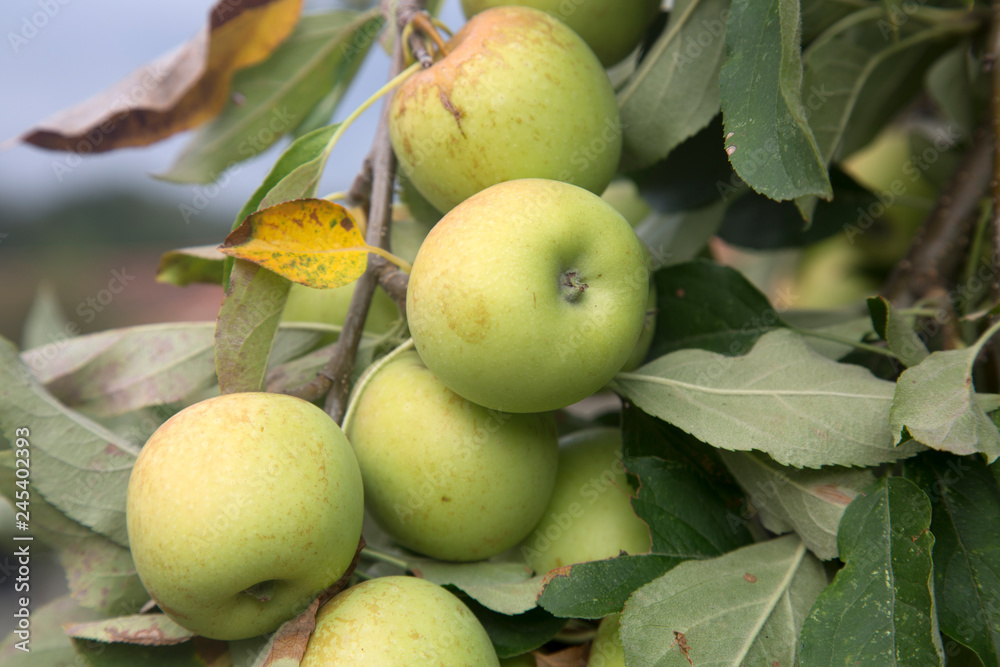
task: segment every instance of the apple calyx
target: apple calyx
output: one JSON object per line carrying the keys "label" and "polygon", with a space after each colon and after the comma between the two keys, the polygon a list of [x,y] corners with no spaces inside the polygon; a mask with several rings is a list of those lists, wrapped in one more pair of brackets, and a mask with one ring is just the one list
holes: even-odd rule
{"label": "apple calyx", "polygon": [[564,300],[570,303],[578,303],[582,297],[584,292],[588,289],[589,285],[581,278],[576,270],[567,270],[562,273],[559,284],[560,292]]}
{"label": "apple calyx", "polygon": [[276,581],[272,579],[263,581],[253,585],[242,591],[242,594],[248,595],[259,602],[268,602],[273,598],[276,585]]}

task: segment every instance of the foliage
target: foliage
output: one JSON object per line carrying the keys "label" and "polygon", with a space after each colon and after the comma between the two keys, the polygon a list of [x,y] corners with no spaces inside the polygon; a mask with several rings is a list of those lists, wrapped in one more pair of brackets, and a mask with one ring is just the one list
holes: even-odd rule
{"label": "foliage", "polygon": [[[1000,108],[989,106],[999,29],[988,2],[874,2],[865,0],[676,0],[636,55],[614,70],[625,147],[619,175],[632,180],[653,211],[635,229],[648,248],[657,293],[654,336],[644,365],[616,376],[606,393],[622,400],[598,418],[570,409],[557,416],[565,431],[598,423],[621,427],[625,467],[637,487],[632,509],[650,527],[652,549],[534,574],[513,553],[478,563],[446,564],[403,551],[372,525],[357,573],[366,577],[408,572],[448,587],[481,619],[501,658],[532,651],[540,660],[592,637],[593,620],[621,612],[621,637],[628,665],[1000,664],[1000,356],[995,221],[990,196],[991,141],[975,128],[995,122]],[[169,74],[156,110],[136,101],[121,115],[107,115],[112,90],[25,133],[23,140],[46,148],[75,150],[87,137],[102,137],[89,151],[146,145],[183,129],[200,128],[164,178],[188,183],[216,180],[230,166],[289,136],[294,137],[216,247],[165,248],[159,280],[181,286],[201,281],[225,286],[218,321],[140,326],[45,342],[45,332],[66,330],[44,293],[25,328],[25,350],[0,340],[0,489],[38,542],[58,552],[71,594],[33,612],[30,654],[14,634],[0,646],[0,661],[12,667],[72,662],[85,664],[297,665],[318,604],[267,638],[229,643],[204,640],[147,611],[125,535],[125,487],[137,452],[154,429],[181,408],[217,393],[265,389],[304,393],[322,405],[324,365],[348,349],[346,385],[407,339],[405,320],[380,338],[369,335],[351,347],[345,326],[280,324],[291,282],[334,288],[358,280],[376,256],[405,270],[410,265],[372,242],[366,216],[378,202],[351,196],[352,210],[318,197],[315,188],[347,122],[330,119],[380,30],[396,35],[396,18],[374,9],[299,16],[299,2],[268,0],[228,15],[220,1],[205,31],[160,65]],[[401,176],[392,224],[416,232],[416,244],[438,215]],[[904,161],[870,151],[895,136]],[[246,139],[270,127],[268,140],[247,148]],[[773,280],[791,252],[799,263]],[[342,341],[320,348],[323,335],[342,335]]]}

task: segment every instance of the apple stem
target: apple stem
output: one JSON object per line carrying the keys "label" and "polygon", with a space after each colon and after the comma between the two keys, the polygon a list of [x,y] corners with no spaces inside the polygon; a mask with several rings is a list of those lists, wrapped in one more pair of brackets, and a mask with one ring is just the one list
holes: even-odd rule
{"label": "apple stem", "polygon": [[408,571],[410,568],[409,564],[404,560],[376,550],[366,545],[360,552],[360,556],[372,560],[381,562],[395,566]]}
{"label": "apple stem", "polygon": [[559,285],[561,294],[566,301],[570,303],[578,303],[582,297],[584,292],[588,289],[589,285],[580,278],[577,271],[573,270],[571,271],[564,271],[561,276]]}

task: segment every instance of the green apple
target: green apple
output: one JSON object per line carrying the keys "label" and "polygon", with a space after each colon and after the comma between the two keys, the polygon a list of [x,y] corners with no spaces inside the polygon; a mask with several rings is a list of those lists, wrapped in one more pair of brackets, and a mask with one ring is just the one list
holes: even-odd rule
{"label": "green apple", "polygon": [[601,195],[603,199],[614,207],[634,228],[646,219],[653,210],[641,195],[635,183],[628,179],[622,178],[612,181]]}
{"label": "green apple", "polygon": [[500,7],[477,14],[449,42],[449,53],[432,66],[411,76],[391,99],[390,136],[403,173],[430,203],[444,213],[472,195],[495,183],[527,177],[550,178],[572,183],[601,194],[614,175],[621,155],[622,137],[618,107],[609,78],[593,52],[576,33],[544,12],[522,7]]}
{"label": "green apple", "polygon": [[[288,322],[316,322],[337,325],[342,325],[346,317],[356,285],[352,284],[330,289],[317,289],[294,283],[289,292],[282,316],[282,320]],[[365,330],[374,333],[385,333],[400,317],[399,311],[392,299],[382,289],[376,288],[364,326]]]}
{"label": "green apple", "polygon": [[388,576],[369,580],[342,591],[320,609],[300,667],[381,666],[405,665],[409,667],[479,667],[500,666],[488,634],[475,616],[457,597],[440,586],[419,578],[406,576]]}
{"label": "green apple", "polygon": [[411,272],[407,297],[407,313],[412,337],[423,362],[454,392],[479,405],[508,412],[538,412],[565,407],[596,392],[622,368],[637,344],[645,321],[649,279],[642,244],[626,220],[601,198],[581,188],[561,182],[539,179],[525,179],[497,184],[468,199],[443,217],[422,243]]}
{"label": "green apple", "polygon": [[484,559],[503,552],[523,540],[540,518],[555,484],[558,442],[553,417],[547,414],[513,415],[493,413],[454,394],[425,367],[415,352],[409,351],[385,364],[363,388],[346,430],[355,450],[366,490],[366,506],[377,523],[398,543],[417,552],[442,560],[465,561]]}
{"label": "green apple", "polygon": [[489,8],[507,5],[530,7],[547,12],[564,22],[584,39],[593,50],[605,67],[609,67],[621,61],[636,48],[656,14],[662,0],[544,0],[462,0],[462,6],[466,16],[470,17]]}
{"label": "green apple", "polygon": [[363,483],[352,448],[336,423],[318,407],[295,397],[265,393],[236,393],[211,398],[183,409],[161,425],[146,442],[133,467],[127,491],[127,532],[139,580],[164,612],[182,626],[202,636],[225,640],[247,638],[270,632],[305,609],[316,595],[340,579],[352,563],[360,538],[363,515]]}
{"label": "green apple", "polygon": [[618,556],[621,550],[630,554],[650,552],[651,540],[648,525],[634,514],[630,501],[634,491],[629,484],[620,457],[622,443],[620,430],[611,428],[592,428],[565,436],[560,443],[559,468],[555,489],[541,521],[521,545],[521,554],[536,573],[544,573],[563,566]]}
{"label": "green apple", "polygon": [[598,627],[597,634],[592,644],[588,659],[587,667],[625,667],[624,650],[620,635],[620,614],[615,613],[604,617]]}

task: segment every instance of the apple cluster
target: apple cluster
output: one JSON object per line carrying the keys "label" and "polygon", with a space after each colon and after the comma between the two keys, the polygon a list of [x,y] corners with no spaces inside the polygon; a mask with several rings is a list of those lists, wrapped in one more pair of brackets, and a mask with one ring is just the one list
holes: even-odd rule
{"label": "apple cluster", "polygon": [[[240,639],[271,632],[352,571],[366,511],[399,546],[442,561],[475,561],[499,556],[521,558],[539,574],[573,563],[650,550],[649,529],[631,510],[618,429],[591,429],[559,439],[553,412],[598,393],[621,368],[638,365],[649,345],[651,290],[645,248],[630,224],[601,194],[617,171],[622,142],[616,97],[605,69],[634,49],[658,2],[628,2],[621,35],[601,29],[616,2],[521,2],[519,7],[471,0],[462,3],[471,19],[449,42],[434,65],[408,78],[391,101],[390,136],[403,173],[425,199],[445,214],[420,243],[409,280],[405,315],[415,349],[391,355],[360,383],[344,432],[320,408],[299,399],[268,393],[227,394],[189,406],[164,423],[146,443],[133,469],[128,491],[127,528],[137,572],[158,606],[181,625],[207,638]],[[469,609],[447,590],[415,577],[375,578],[345,589],[322,607],[302,665],[404,664],[499,665],[486,631]],[[318,293],[293,292],[286,318],[311,319]],[[388,299],[373,307],[366,326],[381,331],[400,315]],[[349,289],[336,291],[340,301],[322,320],[342,319]]]}

